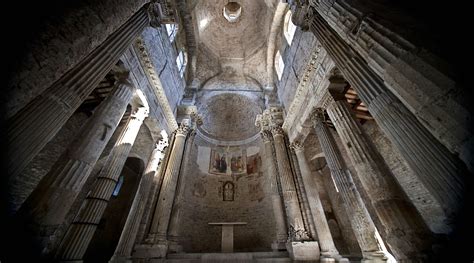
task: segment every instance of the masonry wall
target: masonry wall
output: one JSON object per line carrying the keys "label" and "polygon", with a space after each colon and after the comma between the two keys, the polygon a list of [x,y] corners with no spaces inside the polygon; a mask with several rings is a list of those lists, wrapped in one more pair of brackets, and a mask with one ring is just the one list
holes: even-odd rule
{"label": "masonry wall", "polygon": [[[183,211],[179,224],[181,228],[180,232],[184,252],[220,252],[221,236],[221,227],[207,225],[211,222],[247,222],[246,226],[235,226],[234,231],[234,251],[270,251],[272,242],[275,237],[275,223],[270,196],[265,190],[265,182],[266,170],[261,164],[265,156],[260,141],[238,146],[245,151],[247,156],[258,156],[258,169],[251,174],[230,175],[226,174],[211,174],[209,170],[212,165],[211,158],[211,148],[216,147],[204,141],[197,134],[185,170],[185,184]],[[234,201],[224,201],[223,186],[225,182],[232,182],[234,186]]]}

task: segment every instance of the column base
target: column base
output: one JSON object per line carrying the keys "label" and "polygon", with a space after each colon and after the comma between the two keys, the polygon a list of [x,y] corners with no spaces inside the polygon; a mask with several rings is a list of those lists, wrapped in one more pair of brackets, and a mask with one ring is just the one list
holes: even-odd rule
{"label": "column base", "polygon": [[299,242],[288,242],[286,243],[286,247],[291,259],[296,260],[319,260],[320,258],[320,252],[319,245],[317,241],[301,241]]}
{"label": "column base", "polygon": [[376,251],[374,252],[362,252],[363,256],[361,262],[368,263],[377,263],[386,262],[393,263],[397,261],[389,254],[383,251]]}
{"label": "column base", "polygon": [[320,262],[350,262],[348,258],[345,258],[340,255],[339,255],[338,251],[330,251],[322,252],[321,250]]}
{"label": "column base", "polygon": [[274,241],[273,241],[271,245],[272,251],[276,252],[277,251],[283,251],[287,250],[286,245],[286,241],[282,241],[276,240]]}
{"label": "column base", "polygon": [[109,263],[131,263],[132,261],[129,257],[123,256],[116,256],[114,255],[109,261]]}
{"label": "column base", "polygon": [[146,244],[142,244],[135,246],[135,250],[132,256],[132,258],[143,259],[164,258],[166,257],[168,251],[169,245],[164,243],[160,243],[162,244],[156,244],[150,245]]}

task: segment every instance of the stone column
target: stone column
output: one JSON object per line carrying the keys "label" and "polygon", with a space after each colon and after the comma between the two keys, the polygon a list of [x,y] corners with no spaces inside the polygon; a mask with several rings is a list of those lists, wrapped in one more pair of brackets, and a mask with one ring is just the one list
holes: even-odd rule
{"label": "stone column", "polygon": [[364,259],[370,262],[382,262],[387,261],[389,255],[383,250],[384,246],[380,238],[376,228],[366,208],[354,183],[350,173],[345,164],[334,140],[330,132],[324,123],[320,114],[316,114],[312,116],[315,127],[316,133],[322,149],[325,155],[327,163],[337,189],[343,198],[346,209],[349,215],[351,224],[359,244],[361,248]]}
{"label": "stone column", "polygon": [[269,195],[271,195],[273,211],[276,223],[276,238],[272,245],[272,249],[275,250],[284,249],[287,238],[287,230],[281,196],[278,188],[278,184],[277,171],[275,163],[273,147],[271,139],[272,137],[271,132],[263,130],[260,133],[264,144],[265,156],[266,157],[264,161],[267,168],[267,179],[265,188],[269,190]]}
{"label": "stone column", "polygon": [[321,262],[331,262],[336,260],[340,262],[348,262],[348,259],[341,257],[335,246],[325,214],[317,188],[313,181],[310,168],[305,156],[303,146],[297,142],[293,142],[291,146],[294,150],[296,154],[301,173],[303,183],[305,187],[308,200],[311,211],[312,218],[313,218],[321,250]]}
{"label": "stone column", "polygon": [[393,95],[380,77],[373,71],[362,57],[338,35],[316,10],[311,7],[308,16],[311,20],[310,28],[331,57],[346,79],[351,83],[363,102],[367,105],[369,111],[390,140],[398,149],[409,165],[414,171],[420,180],[435,197],[442,206],[449,218],[454,218],[463,202],[465,191],[465,182],[467,170],[463,163],[436,140],[433,136],[401,102]]}
{"label": "stone column", "polygon": [[373,207],[376,216],[380,222],[381,226],[379,228],[381,234],[397,260],[426,260],[426,252],[429,251],[429,230],[412,204],[408,202],[405,196],[382,158],[365,134],[359,124],[352,116],[349,108],[344,100],[340,100],[336,101],[332,100],[327,108],[327,112],[338,133],[345,148],[353,164],[359,178],[364,188]]}
{"label": "stone column", "polygon": [[167,140],[160,140],[153,151],[137,190],[136,194],[118,243],[113,256],[109,262],[126,262],[131,255],[132,250],[144,212],[146,203],[149,197],[154,178],[159,174],[158,168],[164,156],[164,149],[168,144]]}
{"label": "stone column", "polygon": [[148,110],[145,106],[134,110],[125,128],[122,132],[117,140],[92,189],[84,201],[80,209],[78,214],[71,225],[62,241],[56,256],[59,260],[66,261],[80,261],[85,253],[105,210],[109,200],[117,183],[119,177],[141,126],[148,114]]}
{"label": "stone column", "polygon": [[25,221],[35,236],[46,250],[42,252],[47,254],[48,246],[53,245],[56,240],[55,233],[57,229],[64,221],[66,216],[88,178],[93,168],[119,123],[136,88],[127,83],[120,83],[112,93],[97,107],[92,116],[82,128],[80,132],[67,149],[41,181],[38,186],[27,199],[18,212],[18,218]]}
{"label": "stone column", "polygon": [[297,158],[295,153],[293,149],[290,144],[288,151],[289,157],[291,161],[290,163],[293,171],[294,171],[294,177],[297,194],[300,205],[302,212],[304,226],[307,231],[310,238],[314,240],[318,240],[317,233],[311,211],[305,187],[302,178],[301,172],[299,168]]}
{"label": "stone column", "polygon": [[153,250],[157,253],[156,257],[165,257],[168,249],[168,229],[171,216],[172,208],[175,196],[181,163],[182,162],[185,143],[189,130],[189,125],[186,123],[182,123],[176,131],[175,139],[163,180],[153,218],[149,234],[146,242],[157,246],[157,248]]}
{"label": "stone column", "polygon": [[283,129],[279,126],[273,126],[271,132],[273,136],[278,170],[280,178],[282,193],[285,205],[287,218],[290,230],[293,236],[289,238],[298,241],[308,239],[304,226],[301,212],[297,196],[295,184],[293,179],[293,175],[291,170],[285,142],[284,133]]}
{"label": "stone column", "polygon": [[189,133],[188,139],[187,139],[184,151],[183,164],[180,170],[180,174],[176,194],[176,200],[174,203],[171,216],[169,227],[168,235],[171,242],[170,247],[170,251],[178,252],[182,252],[182,246],[178,243],[180,242],[179,238],[180,228],[180,220],[183,208],[182,207],[184,201],[185,203],[184,195],[186,183],[186,177],[189,173],[186,168],[186,164],[188,164],[191,153],[193,145],[196,132],[193,128]]}
{"label": "stone column", "polygon": [[146,8],[143,7],[115,32],[111,35],[98,47],[39,96],[34,99],[21,110],[7,121],[8,147],[8,174],[13,177],[18,175],[37,154],[56,134],[81,104],[117,62],[121,56],[148,24]]}

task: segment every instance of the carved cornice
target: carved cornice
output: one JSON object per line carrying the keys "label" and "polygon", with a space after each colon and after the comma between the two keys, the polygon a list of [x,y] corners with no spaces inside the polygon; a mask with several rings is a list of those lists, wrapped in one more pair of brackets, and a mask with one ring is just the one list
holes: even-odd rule
{"label": "carved cornice", "polygon": [[134,46],[138,52],[137,52],[139,60],[149,81],[152,86],[159,104],[162,110],[170,130],[177,130],[178,126],[176,119],[170,106],[167,97],[160,80],[155,70],[155,68],[148,55],[144,42],[141,38],[137,38]]}
{"label": "carved cornice", "polygon": [[285,119],[283,126],[284,129],[287,130],[291,127],[297,117],[300,110],[303,105],[303,103],[308,94],[314,76],[317,72],[316,68],[320,65],[317,62],[321,50],[321,46],[322,45],[318,44],[312,53],[311,58],[303,74],[303,77],[298,85],[297,89],[295,93],[294,98],[289,108],[288,113]]}

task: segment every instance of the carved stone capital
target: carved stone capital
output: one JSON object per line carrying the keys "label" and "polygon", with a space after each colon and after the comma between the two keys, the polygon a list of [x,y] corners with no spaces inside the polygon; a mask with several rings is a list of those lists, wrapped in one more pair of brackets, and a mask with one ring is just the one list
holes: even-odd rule
{"label": "carved stone capital", "polygon": [[315,123],[323,122],[324,120],[324,109],[321,108],[317,108],[313,110],[310,116],[311,120],[312,121],[315,126],[317,124]]}
{"label": "carved stone capital", "polygon": [[281,126],[272,126],[271,129],[271,134],[272,132],[273,136],[277,136],[279,135],[284,136],[284,131]]}
{"label": "carved stone capital", "polygon": [[171,1],[167,0],[157,0],[150,2],[147,11],[150,22],[150,26],[156,28],[160,27],[162,23],[165,24],[176,23],[176,12],[174,7]]}
{"label": "carved stone capital", "polygon": [[271,140],[272,136],[270,132],[271,131],[266,130],[262,130],[260,133],[260,135],[263,141],[266,142],[272,141]]}
{"label": "carved stone capital", "polygon": [[304,149],[304,148],[303,144],[299,141],[295,141],[290,144],[290,148],[294,150],[296,152],[303,151]]}
{"label": "carved stone capital", "polygon": [[187,136],[188,132],[189,134],[190,128],[188,123],[181,123],[179,127],[176,131],[176,136]]}

